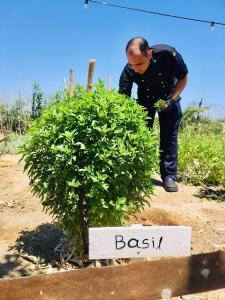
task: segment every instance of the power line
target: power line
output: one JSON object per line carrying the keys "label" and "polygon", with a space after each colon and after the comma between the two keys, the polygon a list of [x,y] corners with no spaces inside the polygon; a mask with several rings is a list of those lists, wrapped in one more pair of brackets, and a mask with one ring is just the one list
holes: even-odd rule
{"label": "power line", "polygon": [[163,16],[180,19],[197,22],[206,23],[210,24],[213,29],[215,25],[220,25],[225,26],[225,23],[200,19],[198,19],[187,17],[180,16],[169,14],[162,13],[153,11],[145,10],[137,8],[128,7],[114,4],[103,2],[92,0],[85,0],[85,6],[86,8],[89,2],[90,2],[94,4],[104,5],[107,6],[129,10],[145,13],[157,15]]}

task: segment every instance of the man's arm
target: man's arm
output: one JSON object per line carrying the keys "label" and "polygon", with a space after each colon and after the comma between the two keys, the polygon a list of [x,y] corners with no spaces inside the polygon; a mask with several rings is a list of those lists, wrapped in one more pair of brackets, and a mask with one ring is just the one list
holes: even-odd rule
{"label": "man's arm", "polygon": [[177,100],[184,89],[188,81],[188,75],[186,75],[183,79],[179,80],[178,81],[176,85],[171,93],[169,97],[173,99],[173,101],[176,101],[176,98]]}
{"label": "man's arm", "polygon": [[166,111],[170,110],[170,109],[174,102],[175,102],[180,99],[180,95],[184,89],[188,81],[188,70],[186,65],[181,55],[174,49],[175,50],[171,53],[170,58],[172,61],[173,67],[172,72],[174,76],[178,80],[175,86],[171,92],[168,98],[167,103],[162,107],[162,111]]}
{"label": "man's arm", "polygon": [[121,94],[124,94],[130,97],[131,97],[131,92],[133,84],[133,81],[132,76],[129,69],[127,65],[126,65],[120,77],[119,84],[119,91],[117,91]]}
{"label": "man's arm", "polygon": [[173,103],[180,99],[180,95],[184,89],[188,81],[188,75],[187,75],[182,79],[178,80],[177,84],[176,85],[171,93],[168,98],[167,103],[162,106],[161,111],[168,111],[172,107]]}

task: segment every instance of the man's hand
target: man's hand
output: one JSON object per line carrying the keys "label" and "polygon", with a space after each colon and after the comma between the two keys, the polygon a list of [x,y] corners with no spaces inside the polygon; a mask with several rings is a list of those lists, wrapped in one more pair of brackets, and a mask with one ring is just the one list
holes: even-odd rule
{"label": "man's hand", "polygon": [[161,106],[161,112],[169,112],[171,109],[174,103],[174,100],[172,98],[168,98],[165,104]]}

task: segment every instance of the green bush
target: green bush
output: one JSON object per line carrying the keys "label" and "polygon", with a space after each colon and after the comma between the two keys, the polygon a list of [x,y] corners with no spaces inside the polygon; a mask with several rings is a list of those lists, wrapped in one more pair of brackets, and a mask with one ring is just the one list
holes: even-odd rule
{"label": "green bush", "polygon": [[88,227],[95,226],[109,226],[122,225],[129,214],[139,211],[143,208],[146,201],[145,195],[149,195],[152,191],[151,175],[157,163],[157,153],[156,148],[157,136],[146,127],[147,114],[134,100],[118,93],[114,90],[106,91],[101,81],[91,93],[87,94],[80,86],[71,99],[67,98],[62,102],[56,103],[44,110],[40,119],[35,120],[33,125],[29,131],[31,138],[21,149],[25,163],[25,169],[28,173],[33,193],[39,196],[46,211],[50,212],[67,233],[72,246],[76,248],[76,253],[80,254],[87,251],[87,241]]}

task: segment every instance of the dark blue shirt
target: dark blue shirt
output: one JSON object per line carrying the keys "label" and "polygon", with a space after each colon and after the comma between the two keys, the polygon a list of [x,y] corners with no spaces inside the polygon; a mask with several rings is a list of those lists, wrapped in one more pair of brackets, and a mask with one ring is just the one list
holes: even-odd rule
{"label": "dark blue shirt", "polygon": [[177,52],[175,48],[167,45],[156,45],[151,47],[153,55],[151,59],[150,64],[146,71],[142,74],[135,73],[129,64],[125,66],[120,78],[119,87],[119,93],[124,94],[130,97],[133,83],[136,83],[138,87],[137,93],[138,95],[138,102],[142,105],[148,107],[153,103],[159,99],[165,99],[169,96],[177,82],[177,81],[183,79],[187,75],[188,71],[187,67],[181,55]]}

